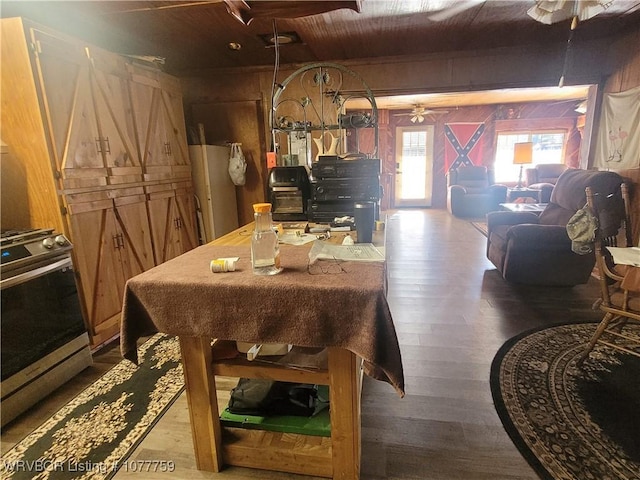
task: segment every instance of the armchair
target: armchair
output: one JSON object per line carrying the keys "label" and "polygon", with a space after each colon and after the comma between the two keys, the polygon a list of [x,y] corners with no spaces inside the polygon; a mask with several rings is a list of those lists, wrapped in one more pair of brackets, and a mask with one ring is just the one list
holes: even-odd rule
{"label": "armchair", "polygon": [[493,173],[484,166],[461,166],[449,171],[447,176],[448,193],[447,198],[448,211],[457,217],[483,218],[489,211],[499,210],[499,204],[506,202],[507,189],[505,185],[493,184]]}
{"label": "armchair", "polygon": [[553,189],[549,203],[539,217],[534,214],[526,212],[492,212],[487,215],[488,232],[487,247],[487,257],[494,264],[505,280],[516,283],[535,285],[560,286],[572,286],[587,283],[595,263],[594,254],[580,255],[572,251],[572,243],[566,231],[566,224],[576,211],[586,205],[586,187],[590,187],[593,191],[606,196],[619,190],[623,177],[613,172],[569,169],[562,173]]}
{"label": "armchair", "polygon": [[563,164],[539,164],[534,167],[525,170],[526,182],[526,186],[531,189],[540,190],[540,203],[549,203],[552,190],[559,177],[567,168],[567,166]]}

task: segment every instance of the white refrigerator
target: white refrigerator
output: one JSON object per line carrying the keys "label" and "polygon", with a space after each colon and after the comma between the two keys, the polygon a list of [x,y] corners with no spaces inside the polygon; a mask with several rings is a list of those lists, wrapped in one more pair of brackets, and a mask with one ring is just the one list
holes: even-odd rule
{"label": "white refrigerator", "polygon": [[196,196],[199,204],[198,219],[199,229],[204,230],[201,236],[205,242],[209,242],[239,227],[238,222],[236,195],[236,188],[229,175],[228,170],[230,151],[230,147],[207,145],[193,145],[189,147],[192,170],[192,178]]}

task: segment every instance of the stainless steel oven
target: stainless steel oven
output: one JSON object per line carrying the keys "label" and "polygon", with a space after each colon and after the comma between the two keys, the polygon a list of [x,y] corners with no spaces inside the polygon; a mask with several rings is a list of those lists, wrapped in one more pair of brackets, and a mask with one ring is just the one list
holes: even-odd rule
{"label": "stainless steel oven", "polygon": [[0,319],[1,391],[1,418],[4,425],[92,363],[92,358],[76,285],[71,256],[72,245],[64,236],[45,229],[4,232],[0,235],[0,283],[1,315]]}

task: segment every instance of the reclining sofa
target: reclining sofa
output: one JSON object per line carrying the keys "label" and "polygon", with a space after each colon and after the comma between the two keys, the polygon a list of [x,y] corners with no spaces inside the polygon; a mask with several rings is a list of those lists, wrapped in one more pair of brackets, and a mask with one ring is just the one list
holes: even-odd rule
{"label": "reclining sofa", "polygon": [[450,170],[447,175],[447,204],[449,212],[457,217],[470,218],[483,218],[490,211],[499,210],[499,203],[506,203],[507,189],[506,185],[495,184],[493,180],[493,172],[485,166],[469,166],[465,165]]}
{"label": "reclining sofa", "polygon": [[539,164],[534,167],[525,170],[527,188],[538,190],[540,191],[539,198],[539,203],[549,203],[552,190],[559,177],[567,168],[567,166],[563,164]]}
{"label": "reclining sofa", "polygon": [[594,267],[595,259],[593,252],[585,255],[580,255],[572,251],[572,243],[566,231],[566,225],[573,215],[587,203],[585,190],[587,186],[599,195],[606,196],[619,190],[623,178],[614,172],[574,169],[568,169],[559,177],[551,195],[550,201],[545,209],[539,216],[530,212],[491,212],[487,214],[488,233],[486,254],[489,260],[494,264],[505,280],[515,283],[533,285],[562,286],[572,286],[586,283]]}

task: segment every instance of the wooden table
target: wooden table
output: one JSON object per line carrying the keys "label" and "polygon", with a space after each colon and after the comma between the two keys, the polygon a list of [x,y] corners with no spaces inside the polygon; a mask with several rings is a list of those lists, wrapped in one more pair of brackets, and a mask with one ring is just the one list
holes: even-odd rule
{"label": "wooden table", "polygon": [[[328,361],[326,366],[310,371],[250,362],[245,359],[213,360],[212,335],[193,333],[202,331],[228,334],[227,340],[255,341],[255,338],[231,338],[234,334],[226,332],[223,324],[208,325],[212,317],[205,315],[185,327],[181,315],[197,317],[203,309],[215,310],[207,293],[176,309],[175,318],[163,323],[161,317],[179,297],[171,298],[175,288],[179,289],[182,281],[189,285],[190,278],[182,279],[185,267],[214,247],[245,248],[249,245],[252,226],[247,225],[191,252],[131,279],[127,284],[123,313],[122,348],[126,358],[132,358],[131,346],[139,335],[151,333],[152,328],[179,336],[196,461],[198,469],[219,472],[225,464],[341,479],[355,480],[359,478],[360,462],[360,396],[363,359],[366,372],[389,381],[402,396],[404,387],[399,347],[384,295],[382,278],[373,282],[377,313],[367,313],[361,320],[362,328],[349,317],[342,321],[327,306],[321,314],[320,329],[338,330],[340,324],[353,331],[342,341],[342,332],[333,332],[338,341],[314,337],[313,331],[319,327],[318,319],[308,321],[310,330],[297,337],[284,331],[274,333],[265,343],[277,342],[328,347]],[[223,427],[220,423],[215,378],[219,375],[329,385],[331,438],[326,438]],[[310,281],[306,267],[290,268],[289,275],[297,283],[318,283],[317,289],[339,287],[338,276],[345,283],[348,276],[322,275]],[[214,291],[216,283],[239,280],[238,272],[206,275],[199,268],[192,268],[195,286]],[[351,262],[347,268],[352,274],[348,294],[350,303],[359,288],[367,288],[367,274],[362,281],[362,272],[371,272],[377,265]],[[289,248],[288,260],[283,248],[283,265],[295,255],[305,254],[311,246]],[[375,329],[371,343],[380,352],[371,352],[358,338],[372,334],[368,329]],[[245,272],[245,279],[256,278],[256,289],[265,284],[264,277],[256,277]],[[269,278],[274,282],[283,282],[287,278],[283,273]],[[173,271],[181,278],[174,279],[166,273]],[[344,234],[336,234],[332,241],[339,241]],[[243,317],[240,311],[237,317],[239,323]],[[257,309],[255,303],[245,308]],[[306,328],[301,319],[299,328]],[[203,304],[194,307],[192,301]],[[237,311],[239,304],[230,309]]]}

